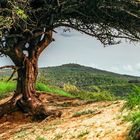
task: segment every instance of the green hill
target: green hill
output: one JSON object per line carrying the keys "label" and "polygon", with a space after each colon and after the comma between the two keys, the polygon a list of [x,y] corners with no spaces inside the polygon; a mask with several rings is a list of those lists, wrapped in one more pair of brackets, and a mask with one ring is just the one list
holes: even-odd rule
{"label": "green hill", "polygon": [[[40,82],[50,86],[56,87],[63,88],[65,84],[75,85],[78,89],[86,91],[93,92],[103,91],[105,90],[110,92],[116,95],[122,96],[126,95],[132,91],[133,90],[133,86],[134,84],[138,86],[140,86],[140,77],[133,76],[127,75],[123,75],[110,72],[93,68],[79,65],[77,64],[64,64],[66,65],[52,67],[42,68],[39,69],[38,82]],[[9,77],[11,73],[11,70],[7,69],[3,70],[0,70],[0,79],[9,79],[4,77]]]}
{"label": "green hill", "polygon": [[39,80],[42,80],[40,81],[49,85],[56,86],[63,88],[64,84],[69,84],[67,83],[74,85],[80,89],[82,90],[91,91],[95,91],[99,89],[102,90],[107,90],[116,95],[120,95],[121,96],[125,95],[131,91],[133,87],[133,84],[140,85],[140,77],[125,75],[118,74],[102,70],[95,69],[90,67],[87,67],[76,64],[65,64],[65,65],[53,67],[41,68],[39,74]]}

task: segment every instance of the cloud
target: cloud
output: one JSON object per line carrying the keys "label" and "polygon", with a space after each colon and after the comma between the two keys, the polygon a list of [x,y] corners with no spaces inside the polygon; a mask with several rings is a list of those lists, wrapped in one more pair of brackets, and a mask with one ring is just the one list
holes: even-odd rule
{"label": "cloud", "polygon": [[140,69],[140,63],[138,63],[135,65],[135,69],[139,71]]}
{"label": "cloud", "polygon": [[120,68],[115,66],[112,66],[112,68],[111,66],[109,70],[113,72],[118,73],[120,72]]}
{"label": "cloud", "polygon": [[134,67],[132,65],[128,64],[127,65],[123,65],[122,69],[123,67],[123,70],[130,72],[133,72],[134,71]]}

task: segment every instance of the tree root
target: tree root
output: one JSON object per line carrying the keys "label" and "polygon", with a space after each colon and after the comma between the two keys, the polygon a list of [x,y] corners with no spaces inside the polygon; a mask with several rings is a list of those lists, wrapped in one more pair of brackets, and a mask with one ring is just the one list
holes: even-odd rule
{"label": "tree root", "polygon": [[53,117],[61,117],[62,113],[61,111],[55,110],[48,110],[45,105],[42,104],[38,99],[34,98],[31,100],[26,101],[22,99],[22,96],[19,96],[15,98],[12,98],[7,102],[1,105],[0,106],[0,118],[1,118],[6,114],[10,114],[17,111],[20,111],[24,113],[29,114],[32,118],[32,119],[37,121],[38,120],[42,120],[50,116]]}

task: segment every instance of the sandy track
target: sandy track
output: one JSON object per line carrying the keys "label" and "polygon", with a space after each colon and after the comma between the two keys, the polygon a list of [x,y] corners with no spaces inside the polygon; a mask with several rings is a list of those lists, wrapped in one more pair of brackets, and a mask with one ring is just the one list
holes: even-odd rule
{"label": "sandy track", "polygon": [[[41,122],[32,122],[28,116],[17,112],[9,116],[5,116],[4,118],[0,120],[0,140],[6,140],[4,139],[15,140],[37,140],[40,138],[44,138],[44,140],[100,140],[126,140],[131,124],[123,121],[121,116],[122,116],[121,109],[124,103],[123,100],[112,102],[105,102],[87,103],[77,99],[71,99],[50,94],[42,94],[40,97],[47,106],[52,109],[57,109],[62,110],[63,114],[61,118],[48,118]],[[74,117],[74,116],[80,112],[80,114],[78,117]]]}

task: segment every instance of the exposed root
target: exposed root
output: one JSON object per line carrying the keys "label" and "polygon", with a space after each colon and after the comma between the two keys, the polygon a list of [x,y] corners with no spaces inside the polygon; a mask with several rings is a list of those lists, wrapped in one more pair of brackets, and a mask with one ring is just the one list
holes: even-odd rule
{"label": "exposed root", "polygon": [[43,103],[36,98],[34,96],[32,99],[28,100],[24,100],[23,101],[22,96],[19,95],[19,96],[12,98],[7,102],[1,105],[0,106],[0,118],[4,116],[5,114],[9,114],[14,112],[16,111],[20,111],[29,115],[34,119],[32,120],[42,120],[50,116],[53,117],[61,117],[62,113],[61,111],[53,110],[48,110],[44,104],[43,106]]}
{"label": "exposed root", "polygon": [[0,118],[4,116],[5,114],[9,114],[18,110],[17,106],[14,104],[16,103],[12,101],[14,100],[11,100],[1,105],[0,106]]}

